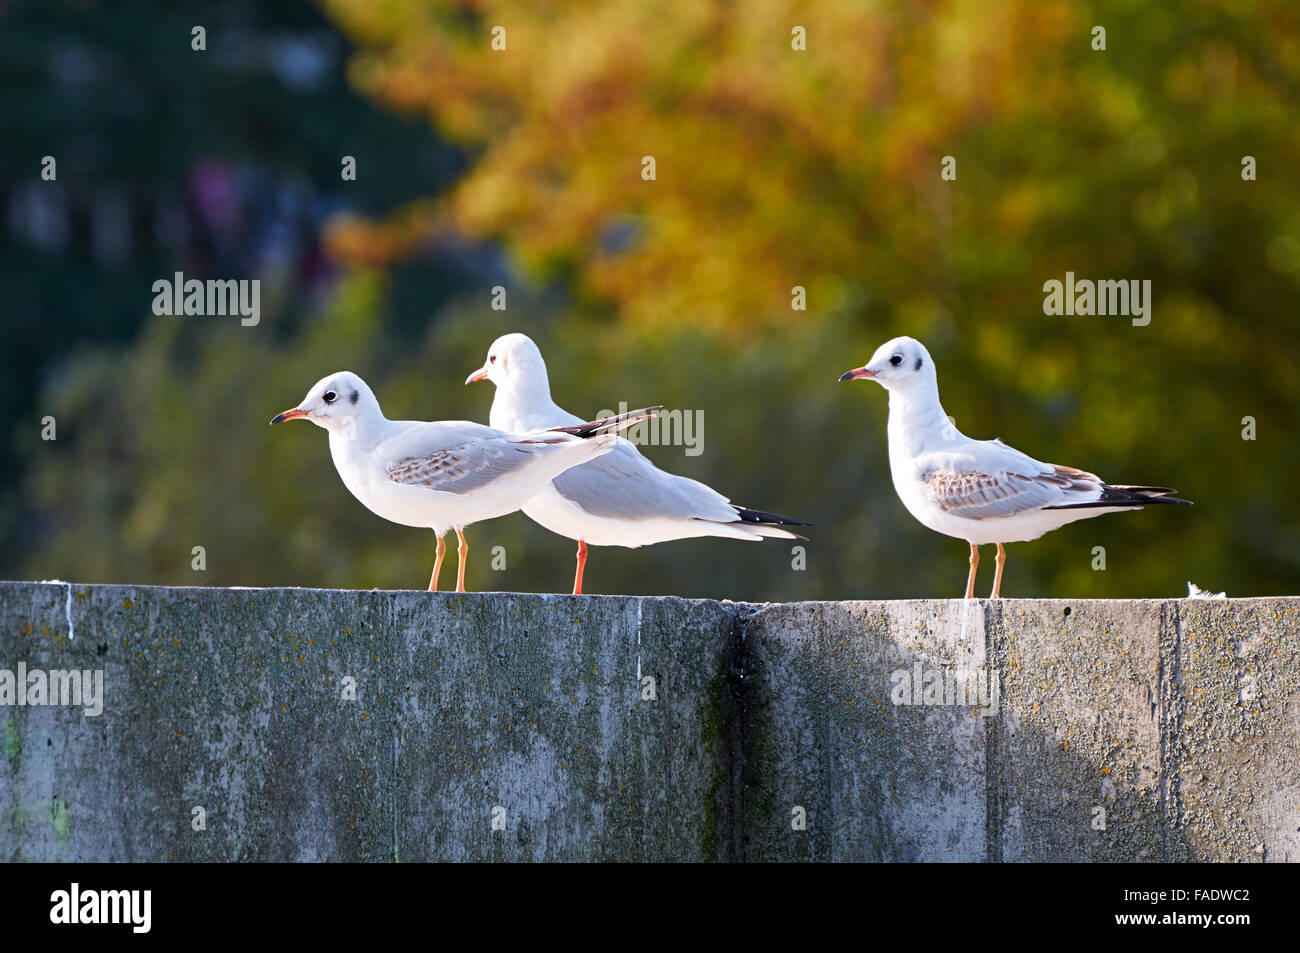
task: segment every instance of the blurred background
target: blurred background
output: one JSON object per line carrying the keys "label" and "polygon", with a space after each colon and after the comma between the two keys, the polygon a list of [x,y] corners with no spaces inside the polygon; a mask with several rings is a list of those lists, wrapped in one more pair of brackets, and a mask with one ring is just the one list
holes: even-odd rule
{"label": "blurred background", "polygon": [[[557,402],[577,414],[652,403],[703,414],[703,454],[668,445],[644,448],[657,465],[707,482],[739,503],[815,521],[802,570],[785,541],[686,540],[637,550],[593,549],[586,590],[764,600],[960,596],[966,575],[966,544],[925,530],[905,512],[889,481],[883,390],[835,380],[896,334],[918,336],[936,357],[944,405],[963,431],[1119,481],[1174,486],[1198,505],[1091,519],[1010,550],[1005,596],[1180,597],[1189,581],[1237,596],[1300,592],[1298,291],[1300,260],[1300,6],[1292,0],[1203,0],[1161,8],[1144,0],[961,2],[473,2],[326,0],[322,3],[0,0],[0,492],[0,577],[146,584],[424,588],[435,537],[373,517],[341,485],[317,427],[266,427],[324,374],[347,367],[369,380],[391,418],[487,420],[492,385],[461,386],[499,333],[524,330],[542,347]],[[471,527],[470,589],[568,591],[575,545],[516,515]],[[152,283],[179,270],[188,278],[260,278],[262,318],[154,316]],[[1043,315],[1044,281],[1077,277],[1151,280],[1153,319]],[[508,311],[491,309],[495,285],[508,288]],[[940,179],[942,157],[956,158],[956,181]],[[342,156],[356,157],[356,181],[341,178]],[[57,158],[57,180],[40,177],[45,155]],[[193,26],[206,28],[206,51],[191,49]],[[505,547],[506,571],[491,569],[493,546]],[[1255,158],[1258,180],[1242,180],[1244,156]],[[791,308],[793,287],[806,288],[806,311]],[[1093,26],[1106,27],[1106,51],[1094,51]],[[807,50],[792,50],[793,27],[804,27]],[[490,48],[496,25],[505,26],[505,51]],[[655,157],[655,180],[642,179],[643,156]]]}

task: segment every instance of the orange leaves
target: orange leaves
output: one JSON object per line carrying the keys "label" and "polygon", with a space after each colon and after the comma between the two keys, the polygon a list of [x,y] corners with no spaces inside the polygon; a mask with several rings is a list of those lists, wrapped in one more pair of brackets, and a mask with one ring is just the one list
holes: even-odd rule
{"label": "orange leaves", "polygon": [[[1286,93],[1257,84],[1253,65],[1283,56],[1271,48],[1239,50],[1213,2],[1183,27],[1214,37],[1187,47],[1171,45],[1169,19],[1137,3],[1112,24],[1123,50],[1092,51],[1088,16],[1067,0],[1019,0],[991,6],[954,0],[888,5],[762,0],[716,3],[665,0],[635,4],[330,0],[327,7],[360,46],[352,75],[362,90],[396,109],[426,113],[444,134],[476,151],[474,165],[440,202],[443,220],[472,237],[501,240],[527,267],[573,273],[576,293],[602,297],[633,321],[680,321],[731,331],[788,320],[790,287],[827,281],[854,297],[898,302],[922,295],[958,312],[957,289],[979,290],[983,299],[1023,310],[1035,307],[1036,281],[1013,293],[1002,284],[1014,275],[1055,273],[1081,257],[1132,258],[1131,225],[1164,233],[1186,223],[1158,200],[1172,187],[1163,174],[1191,140],[1175,141],[1144,165],[1129,143],[1164,135],[1167,125],[1149,114],[1251,78],[1252,102],[1270,103]],[[362,242],[370,261],[415,246],[406,233]],[[958,179],[940,180],[942,157],[955,156]],[[826,315],[825,302],[813,297],[806,320]],[[642,178],[643,157],[654,157],[655,179]],[[1245,121],[1215,112],[1220,125]]]}

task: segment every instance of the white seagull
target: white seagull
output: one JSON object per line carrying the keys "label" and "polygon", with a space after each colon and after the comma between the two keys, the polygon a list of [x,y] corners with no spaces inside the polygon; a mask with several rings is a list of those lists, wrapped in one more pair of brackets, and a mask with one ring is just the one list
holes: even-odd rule
{"label": "white seagull", "polygon": [[463,592],[468,547],[462,530],[472,523],[512,513],[560,473],[616,448],[618,430],[647,418],[651,408],[600,420],[516,435],[467,421],[394,421],[386,418],[369,386],[353,372],[340,371],[319,380],[298,406],[274,416],[271,425],[294,419],[307,419],[328,431],[332,460],[345,486],[369,511],[400,525],[433,529],[437,536],[436,557],[428,590],[436,591],[445,549],[444,534],[454,528],[459,538],[457,592]]}
{"label": "white seagull", "polygon": [[[621,437],[614,452],[561,474],[521,508],[525,514],[548,530],[579,542],[573,594],[581,594],[588,545],[636,547],[684,538],[716,536],[752,541],[765,537],[803,539],[780,525],[811,524],[730,504],[727,498],[700,482],[659,470],[629,441]],[[494,340],[483,366],[469,375],[465,384],[490,379],[497,387],[490,413],[490,425],[503,430],[531,430],[570,424],[581,419],[565,411],[552,401],[546,365],[535,343],[523,333],[511,333]]]}
{"label": "white seagull", "polygon": [[1161,487],[1105,484],[1098,476],[1075,468],[1039,462],[998,440],[980,441],[965,436],[954,427],[940,404],[935,365],[924,345],[911,337],[898,337],[881,346],[866,365],[844,373],[839,381],[870,379],[889,390],[888,446],[891,473],[895,489],[908,511],[929,529],[970,543],[969,572],[965,598],[972,598],[980,545],[997,544],[996,571],[992,598],[999,598],[1005,558],[1004,543],[1035,540],[1049,531],[1075,521],[1150,504],[1187,504],[1191,502],[1169,496],[1177,491]]}

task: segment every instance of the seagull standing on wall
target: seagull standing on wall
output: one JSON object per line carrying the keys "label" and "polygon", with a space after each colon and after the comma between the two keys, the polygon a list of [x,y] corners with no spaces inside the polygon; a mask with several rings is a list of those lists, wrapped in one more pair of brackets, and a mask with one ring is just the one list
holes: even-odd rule
{"label": "seagull standing on wall", "polygon": [[980,545],[997,544],[997,563],[992,598],[999,598],[1005,558],[1004,543],[1034,540],[1066,523],[1150,504],[1189,504],[1171,496],[1176,490],[1148,486],[1108,485],[1091,472],[1039,462],[998,440],[975,441],[956,430],[940,405],[935,365],[925,347],[912,337],[898,337],[881,346],[866,365],[846,372],[839,380],[874,380],[889,391],[888,445],[891,474],[896,491],[909,512],[929,529],[967,541],[970,545],[969,572],[965,596],[972,599]]}
{"label": "seagull standing on wall", "polygon": [[445,549],[444,535],[453,528],[459,538],[457,592],[463,592],[468,548],[462,529],[475,522],[512,513],[563,471],[616,449],[619,430],[648,418],[650,408],[600,420],[516,435],[467,421],[420,422],[387,420],[369,386],[355,374],[344,370],[320,379],[297,407],[278,414],[269,422],[274,425],[291,419],[306,419],[328,431],[332,460],[347,489],[373,513],[401,525],[434,529],[438,549],[428,590],[436,591]]}
{"label": "seagull standing on wall", "polygon": [[[563,473],[521,507],[524,513],[549,531],[579,541],[573,593],[581,595],[588,545],[636,547],[677,539],[712,536],[754,541],[764,537],[803,539],[782,526],[803,526],[806,522],[733,505],[725,497],[700,482],[659,470],[629,441],[620,437],[614,452]],[[546,366],[536,344],[525,335],[512,332],[493,341],[484,366],[470,374],[465,384],[490,379],[497,387],[490,413],[490,425],[503,430],[518,431],[565,425],[581,419],[553,403]]]}

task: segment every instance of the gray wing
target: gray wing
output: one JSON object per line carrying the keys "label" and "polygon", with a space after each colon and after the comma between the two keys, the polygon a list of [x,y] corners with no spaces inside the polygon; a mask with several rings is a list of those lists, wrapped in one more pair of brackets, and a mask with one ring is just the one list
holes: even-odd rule
{"label": "gray wing", "polygon": [[944,513],[975,520],[1010,516],[1049,506],[1069,505],[1100,498],[1103,483],[1096,475],[1075,468],[1040,463],[996,440],[986,443],[989,452],[969,454],[931,453],[918,459],[918,475],[933,495],[934,501]]}
{"label": "gray wing", "polygon": [[656,518],[693,519],[732,522],[738,517],[726,498],[702,483],[659,470],[628,441],[621,439],[614,449],[598,458],[566,471],[551,481],[557,492],[593,516],[631,520],[644,520]]}
{"label": "gray wing", "polygon": [[375,451],[384,461],[388,480],[400,484],[419,485],[442,492],[461,493],[472,491],[519,470],[533,461],[543,444],[510,437],[493,429],[469,422],[457,421],[420,424],[384,442]]}

